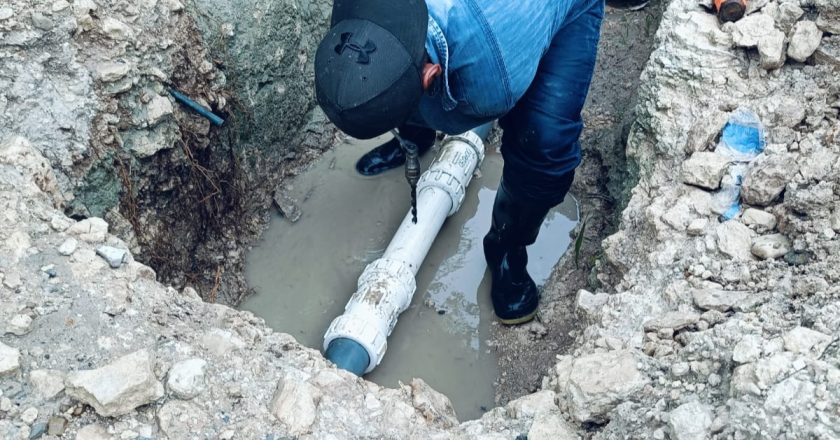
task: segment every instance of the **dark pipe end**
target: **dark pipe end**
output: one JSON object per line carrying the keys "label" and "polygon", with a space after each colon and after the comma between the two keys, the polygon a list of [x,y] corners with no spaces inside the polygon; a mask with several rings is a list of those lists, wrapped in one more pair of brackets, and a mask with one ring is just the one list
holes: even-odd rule
{"label": "dark pipe end", "polygon": [[345,338],[339,338],[330,342],[325,354],[326,358],[331,361],[338,367],[351,372],[358,376],[362,376],[370,363],[370,359],[368,354],[364,347],[355,341]]}

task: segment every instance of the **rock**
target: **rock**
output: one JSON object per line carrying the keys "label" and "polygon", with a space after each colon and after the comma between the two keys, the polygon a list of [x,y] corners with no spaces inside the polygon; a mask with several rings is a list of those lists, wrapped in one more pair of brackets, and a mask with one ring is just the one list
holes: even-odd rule
{"label": "rock", "polygon": [[712,190],[719,188],[721,180],[729,165],[730,161],[722,155],[712,152],[696,152],[687,160],[683,163],[682,174],[682,179],[684,183],[693,185]]}
{"label": "rock", "polygon": [[790,241],[783,234],[774,234],[758,237],[754,240],[751,249],[752,254],[762,259],[774,259],[782,257],[790,251],[791,247]]}
{"label": "rock", "polygon": [[424,380],[415,377],[410,383],[411,391],[412,404],[423,416],[428,421],[440,426],[448,428],[458,424],[457,416],[449,398],[433,389]]}
{"label": "rock", "polygon": [[101,246],[96,249],[96,254],[103,258],[103,259],[107,261],[110,267],[115,269],[120,267],[126,261],[127,253],[125,249],[116,248],[111,246]]}
{"label": "rock", "polygon": [[217,328],[213,328],[201,338],[202,344],[207,350],[216,355],[222,357],[232,351],[245,347],[245,342],[240,338],[234,335],[229,331]]}
{"label": "rock", "polygon": [[100,64],[96,67],[96,76],[100,81],[108,83],[117,81],[123,78],[131,71],[132,67],[128,63],[120,62],[108,62]]}
{"label": "rock", "polygon": [[790,377],[776,384],[768,391],[764,406],[767,411],[773,414],[786,415],[795,414],[799,412],[804,408],[812,407],[815,396],[816,387],[813,382],[800,380],[794,377]]}
{"label": "rock", "polygon": [[63,417],[59,416],[50,417],[48,424],[48,434],[55,436],[61,436],[65,431],[67,427],[68,423],[67,419]]}
{"label": "rock", "polygon": [[64,256],[68,256],[72,255],[75,251],[78,245],[78,241],[71,237],[65,240],[59,247],[58,250],[59,254]]}
{"label": "rock", "polygon": [[794,172],[790,168],[790,159],[784,155],[776,155],[770,156],[760,155],[753,163],[746,174],[742,189],[742,198],[748,204],[760,206],[767,206],[776,200],[785,188],[788,180]]}
{"label": "rock", "polygon": [[644,323],[644,327],[645,331],[658,331],[665,328],[670,328],[677,331],[689,326],[696,324],[700,317],[698,314],[692,312],[674,311],[670,311],[654,319],[648,321]]}
{"label": "rock", "polygon": [[735,46],[740,47],[752,48],[757,46],[760,40],[766,38],[768,34],[774,30],[775,22],[771,16],[761,13],[751,15],[747,16],[733,23],[725,25],[724,29],[728,29],[731,33]]}
{"label": "rock", "polygon": [[689,235],[695,236],[699,236],[705,234],[705,230],[708,225],[708,219],[704,218],[699,218],[691,221],[688,226],[686,230]]}
{"label": "rock", "polygon": [[770,231],[776,228],[777,222],[776,216],[768,212],[752,208],[746,209],[742,215],[741,220],[746,226],[754,226],[761,231]]}
{"label": "rock", "polygon": [[275,191],[273,199],[281,215],[293,223],[299,220],[302,214],[295,200],[285,193],[284,189],[279,189]]}
{"label": "rock", "polygon": [[637,367],[637,362],[632,351],[626,350],[620,350],[604,353],[597,353],[584,356],[575,360],[568,379],[568,390],[560,390],[558,394],[568,396],[571,414],[579,422],[603,422],[610,411],[622,402],[628,399],[643,388],[648,383],[648,379]]}
{"label": "rock", "polygon": [[804,15],[804,11],[800,6],[793,2],[783,2],[778,7],[774,16],[775,21],[778,28],[785,33],[789,33],[793,28],[794,24]]}
{"label": "rock", "polygon": [[29,407],[21,413],[20,417],[22,422],[27,425],[31,425],[38,417],[38,409],[33,407]]}
{"label": "rock", "polygon": [[840,233],[840,207],[836,207],[831,217],[831,226],[834,231]]}
{"label": "rock", "polygon": [[755,13],[763,9],[767,5],[770,0],[753,0],[747,3],[747,7],[745,11],[745,15],[750,15]]}
{"label": "rock", "polygon": [[55,370],[40,369],[31,371],[29,375],[29,380],[36,395],[40,398],[47,400],[51,399],[64,390],[65,386],[64,384],[65,376],[61,371]]}
{"label": "rock", "polygon": [[539,414],[534,420],[528,432],[527,437],[528,440],[577,440],[579,437],[576,432],[562,417],[558,412]]}
{"label": "rock", "polygon": [[269,407],[271,414],[286,427],[289,435],[298,436],[309,433],[317,415],[317,409],[322,393],[318,388],[310,384],[287,375],[280,380]]}
{"label": "rock", "polygon": [[150,127],[158,124],[165,118],[172,115],[174,111],[173,105],[169,98],[159,95],[155,95],[147,105],[146,111],[147,117],[147,122]]}
{"label": "rock", "polygon": [[840,67],[840,35],[833,35],[835,36],[825,37],[820,45],[814,53],[814,58],[815,64],[821,64]]}
{"label": "rock", "polygon": [[97,424],[90,424],[92,425],[87,425],[79,429],[76,435],[76,440],[113,440],[113,437],[108,433],[106,428],[101,425]]}
{"label": "rock", "polygon": [[108,224],[103,219],[95,217],[91,217],[78,222],[68,228],[67,232],[72,235],[78,236],[83,241],[95,243],[104,241],[108,232]]}
{"label": "rock", "polygon": [[115,361],[101,368],[69,373],[65,382],[66,394],[92,406],[102,417],[117,416],[129,413],[137,407],[153,402],[163,396],[163,386],[156,378],[152,370],[154,364],[152,356],[147,350],[143,349],[119,358]]}
{"label": "rock", "polygon": [[704,151],[710,149],[714,141],[721,132],[728,120],[728,114],[716,109],[710,109],[710,114],[704,115],[696,120],[689,131],[686,147],[686,152],[690,154],[695,152]]}
{"label": "rock", "polygon": [[3,21],[8,19],[14,16],[15,15],[14,10],[8,7],[0,7],[0,21]]}
{"label": "rock", "polygon": [[713,310],[721,312],[726,312],[732,310],[744,312],[752,309],[760,301],[760,297],[751,294],[747,292],[737,291],[727,291],[716,289],[696,289],[692,291],[692,295],[695,305],[702,310]]}
{"label": "rock", "polygon": [[815,22],[804,20],[795,24],[791,35],[787,53],[788,57],[800,62],[805,62],[815,51],[821,42],[822,36],[822,32],[817,26]]}
{"label": "rock", "polygon": [[690,367],[688,363],[684,362],[677,362],[671,365],[671,374],[676,377],[680,377],[684,376],[690,372]]}
{"label": "rock", "polygon": [[760,58],[760,66],[766,70],[774,70],[783,66],[786,60],[785,47],[785,33],[774,29],[758,42],[757,47]]}
{"label": "rock", "polygon": [[586,290],[582,289],[577,292],[575,303],[575,311],[583,318],[591,321],[596,320],[600,317],[600,311],[609,298],[609,295],[605,293],[600,293],[594,294]]}
{"label": "rock", "polygon": [[20,367],[20,351],[17,349],[6,345],[0,342],[0,377],[14,374]]}
{"label": "rock", "polygon": [[176,397],[187,400],[192,399],[203,391],[205,386],[205,373],[206,361],[202,359],[194,358],[175,363],[170,370],[167,382],[167,386]]}
{"label": "rock", "polygon": [[153,156],[159,151],[171,149],[174,145],[173,140],[179,138],[180,132],[175,124],[169,123],[162,123],[151,129],[131,130],[121,133],[125,147],[132,151],[134,155],[140,158],[145,158]]}
{"label": "rock", "polygon": [[5,330],[6,333],[10,333],[19,336],[21,336],[29,332],[32,323],[32,319],[28,315],[22,314],[15,315],[7,322]]}
{"label": "rock", "polygon": [[31,430],[29,436],[29,440],[40,438],[43,434],[47,432],[48,423],[44,422],[36,422],[31,426]]}
{"label": "rock", "polygon": [[161,430],[170,439],[209,438],[210,436],[199,435],[204,431],[206,426],[212,422],[207,413],[200,407],[194,403],[180,400],[172,400],[163,405],[157,412],[157,420]]}
{"label": "rock", "polygon": [[821,356],[831,341],[831,337],[823,333],[801,326],[795,328],[783,336],[785,350],[796,353],[817,357]]}
{"label": "rock", "polygon": [[738,363],[742,364],[756,361],[759,357],[761,353],[763,339],[757,335],[745,335],[735,346],[733,349],[732,360]]}
{"label": "rock", "polygon": [[804,120],[807,114],[807,109],[801,100],[791,96],[784,96],[775,101],[775,108],[773,112],[773,120],[777,126],[791,128],[796,126]]}
{"label": "rock", "polygon": [[824,32],[836,35],[840,35],[840,12],[835,11],[833,13],[825,11],[822,11],[819,15],[816,21],[816,25]]}
{"label": "rock", "polygon": [[32,23],[35,28],[40,29],[45,31],[49,31],[55,26],[52,20],[47,17],[43,14],[39,12],[32,12],[31,17]]}
{"label": "rock", "polygon": [[721,252],[735,260],[749,260],[753,259],[751,252],[751,241],[752,231],[740,222],[730,220],[718,225],[716,229],[716,235],[718,247]]}
{"label": "rock", "polygon": [[543,390],[532,394],[521,397],[511,402],[507,405],[507,409],[511,416],[518,419],[525,418],[533,418],[541,414],[558,410],[555,404],[556,392],[549,390]]}
{"label": "rock", "polygon": [[118,20],[111,17],[106,17],[101,20],[101,29],[104,34],[113,40],[124,41],[133,38],[133,32],[128,25]]}
{"label": "rock", "polygon": [[710,438],[710,434],[712,422],[712,412],[710,407],[694,400],[693,402],[683,404],[670,412],[668,419],[668,426],[670,430],[671,439],[676,440],[704,440]]}

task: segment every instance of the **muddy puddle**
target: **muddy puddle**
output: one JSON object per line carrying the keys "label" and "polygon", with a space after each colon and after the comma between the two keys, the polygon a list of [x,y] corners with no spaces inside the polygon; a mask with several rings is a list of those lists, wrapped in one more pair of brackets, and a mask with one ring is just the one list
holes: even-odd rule
{"label": "muddy puddle", "polygon": [[[303,216],[294,224],[276,214],[261,240],[247,255],[246,274],[249,285],[257,291],[242,304],[242,308],[263,317],[273,329],[294,335],[303,345],[321,349],[324,333],[332,319],[342,313],[345,304],[355,290],[356,281],[365,266],[381,255],[409,207],[408,188],[401,169],[371,178],[358,175],[353,167],[357,158],[387,137],[369,141],[351,141],[327,153],[306,172],[295,180],[288,193],[298,201]],[[365,378],[391,388],[418,376],[451,399],[460,420],[476,419],[494,405],[494,383],[499,374],[496,357],[487,343],[490,336],[490,325],[494,318],[489,298],[490,284],[482,251],[482,238],[489,228],[493,202],[502,167],[501,155],[489,150],[479,177],[473,180],[462,209],[447,221],[418,274],[417,292],[409,309],[403,314],[388,342],[388,351],[380,366]],[[539,285],[546,281],[554,265],[570,245],[570,233],[579,217],[576,202],[570,197],[549,214],[537,243],[529,249],[529,270]],[[424,170],[432,158],[432,153],[424,156]]]}

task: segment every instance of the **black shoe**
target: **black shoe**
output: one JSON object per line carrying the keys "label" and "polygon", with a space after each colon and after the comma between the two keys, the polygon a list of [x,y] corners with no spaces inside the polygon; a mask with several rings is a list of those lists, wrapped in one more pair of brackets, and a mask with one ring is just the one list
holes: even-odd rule
{"label": "black shoe", "polygon": [[517,200],[506,190],[503,181],[499,187],[494,204],[491,229],[483,241],[485,255],[492,279],[491,296],[495,314],[503,324],[512,325],[528,322],[536,315],[539,303],[539,290],[527,271],[527,255],[526,246],[534,243],[542,223],[551,207]]}
{"label": "black shoe", "polygon": [[[400,145],[398,140],[394,138],[368,152],[357,161],[356,168],[359,173],[366,176],[371,176],[376,175],[388,170],[402,166],[405,162],[405,155]],[[419,155],[423,154],[431,148],[434,143],[436,134],[434,130],[406,125],[398,128],[401,136],[417,145]]]}

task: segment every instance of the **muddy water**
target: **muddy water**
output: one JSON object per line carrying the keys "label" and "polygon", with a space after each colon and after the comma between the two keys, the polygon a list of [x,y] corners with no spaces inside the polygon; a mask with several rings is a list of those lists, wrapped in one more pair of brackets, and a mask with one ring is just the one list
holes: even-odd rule
{"label": "muddy water", "polygon": [[[289,193],[300,202],[302,217],[293,224],[279,216],[274,217],[262,240],[247,256],[246,274],[249,284],[258,292],[243,303],[242,308],[263,317],[274,329],[294,335],[302,344],[321,349],[323,334],[332,319],[342,313],[344,305],[354,291],[357,279],[365,265],[380,257],[409,207],[408,188],[399,169],[374,178],[359,176],[354,169],[355,160],[372,146],[387,138],[370,141],[352,141],[328,153],[308,171],[296,179]],[[449,396],[461,420],[479,418],[485,409],[494,406],[494,383],[499,373],[494,352],[487,346],[493,314],[489,299],[489,282],[481,246],[483,236],[488,229],[502,162],[499,153],[488,152],[479,177],[472,182],[462,209],[445,224],[417,277],[417,292],[409,309],[403,313],[389,341],[385,360],[366,378],[390,388],[420,376],[433,387]],[[570,198],[548,215],[537,244],[529,248],[529,270],[539,285],[547,279],[553,266],[570,245],[569,235],[578,217],[576,203]],[[424,170],[433,157],[428,153],[424,159]]]}

